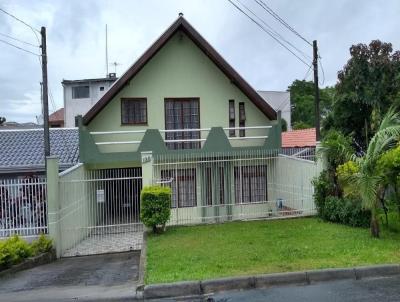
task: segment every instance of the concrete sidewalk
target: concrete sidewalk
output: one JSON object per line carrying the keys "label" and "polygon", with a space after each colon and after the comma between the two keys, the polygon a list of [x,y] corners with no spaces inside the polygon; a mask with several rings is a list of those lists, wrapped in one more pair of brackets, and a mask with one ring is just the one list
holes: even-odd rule
{"label": "concrete sidewalk", "polygon": [[68,258],[63,258],[52,263],[40,266],[27,270],[19,272],[11,276],[6,276],[0,279],[0,301],[94,301],[117,301],[132,300],[136,295],[135,290],[138,277],[138,270],[140,251],[136,252],[132,252],[102,255]]}

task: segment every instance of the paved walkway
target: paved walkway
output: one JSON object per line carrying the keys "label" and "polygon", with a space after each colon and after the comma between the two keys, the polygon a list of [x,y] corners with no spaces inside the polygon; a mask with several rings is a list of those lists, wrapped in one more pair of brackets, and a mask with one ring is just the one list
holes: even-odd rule
{"label": "paved walkway", "polygon": [[0,302],[27,301],[74,301],[78,300],[95,301],[115,297],[133,297],[135,290],[136,282],[138,278],[138,269],[140,252],[132,252],[102,255],[68,258],[64,258],[49,264],[36,267],[35,268],[23,271],[11,276],[0,278]]}
{"label": "paved walkway", "polygon": [[143,232],[120,232],[122,233],[108,234],[96,234],[89,237],[83,240],[74,247],[66,251],[63,255],[65,257],[77,256],[86,255],[94,255],[99,254],[131,251],[140,250],[142,246],[143,236]]}

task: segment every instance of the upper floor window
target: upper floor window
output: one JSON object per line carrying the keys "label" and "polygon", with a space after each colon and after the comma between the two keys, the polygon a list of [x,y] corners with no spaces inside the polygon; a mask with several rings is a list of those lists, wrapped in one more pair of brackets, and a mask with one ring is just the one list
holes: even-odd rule
{"label": "upper floor window", "polygon": [[134,124],[139,125],[143,125],[147,124],[147,98],[122,98],[121,101],[121,123],[124,125]]}
{"label": "upper floor window", "polygon": [[[235,126],[235,101],[233,100],[229,100],[229,128],[234,128]],[[235,135],[235,129],[230,129],[229,131],[229,135],[230,137],[234,137]]]}
{"label": "upper floor window", "polygon": [[[245,112],[245,104],[244,102],[240,102],[239,105],[239,127],[244,128],[245,126],[246,117]],[[245,135],[245,129],[240,129],[239,131],[239,135],[240,137],[244,137]]]}
{"label": "upper floor window", "polygon": [[[200,139],[201,135],[199,130],[200,126],[200,115],[199,98],[178,98],[174,99],[168,98],[165,101],[165,130],[178,130],[176,131],[170,131],[166,132],[166,140],[168,140],[167,147],[170,149],[191,149],[200,148]],[[172,141],[176,140],[176,142]],[[184,131],[177,131],[182,130]]]}
{"label": "upper floor window", "polygon": [[104,86],[102,86],[98,89],[101,91],[104,91]]}
{"label": "upper floor window", "polygon": [[72,87],[72,98],[74,99],[89,98],[90,96],[90,91],[89,86],[74,86],[76,87]]}

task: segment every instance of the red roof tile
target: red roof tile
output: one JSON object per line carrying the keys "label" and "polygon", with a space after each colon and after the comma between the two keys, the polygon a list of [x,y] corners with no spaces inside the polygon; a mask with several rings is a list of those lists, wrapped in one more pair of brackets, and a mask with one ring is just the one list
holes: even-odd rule
{"label": "red roof tile", "polygon": [[282,146],[283,148],[294,147],[315,147],[316,145],[316,129],[314,128],[308,128],[310,129],[292,130],[294,131],[283,132],[282,135]]}
{"label": "red roof tile", "polygon": [[64,121],[64,108],[62,108],[58,110],[53,113],[49,116],[49,121],[52,122]]}

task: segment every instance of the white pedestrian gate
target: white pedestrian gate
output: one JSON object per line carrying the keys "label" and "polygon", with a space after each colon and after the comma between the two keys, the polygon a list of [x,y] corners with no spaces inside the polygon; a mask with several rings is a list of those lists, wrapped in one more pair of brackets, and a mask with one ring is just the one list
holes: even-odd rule
{"label": "white pedestrian gate", "polygon": [[142,186],[141,168],[104,169],[100,170],[87,170],[81,165],[72,170],[60,175],[59,193],[60,197],[60,215],[61,250],[64,257],[136,250],[141,248],[143,226],[140,222],[140,194]]}

